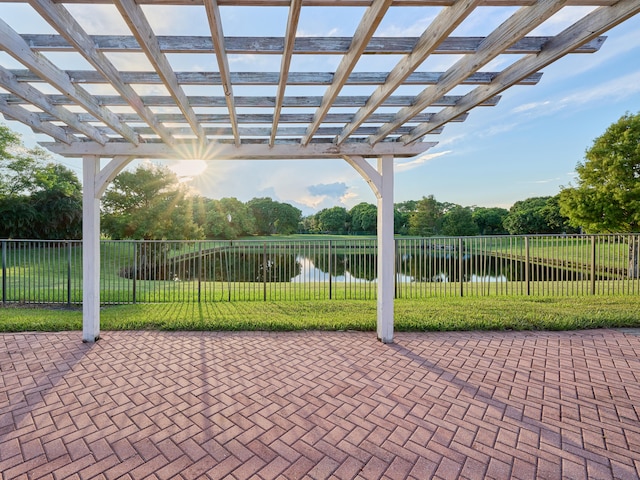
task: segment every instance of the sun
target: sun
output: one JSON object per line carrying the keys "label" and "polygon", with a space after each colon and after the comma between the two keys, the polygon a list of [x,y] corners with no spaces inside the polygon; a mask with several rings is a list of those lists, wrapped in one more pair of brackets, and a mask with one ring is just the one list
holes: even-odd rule
{"label": "sun", "polygon": [[168,166],[168,168],[176,174],[181,182],[187,182],[204,173],[208,167],[208,163],[204,160],[181,160]]}

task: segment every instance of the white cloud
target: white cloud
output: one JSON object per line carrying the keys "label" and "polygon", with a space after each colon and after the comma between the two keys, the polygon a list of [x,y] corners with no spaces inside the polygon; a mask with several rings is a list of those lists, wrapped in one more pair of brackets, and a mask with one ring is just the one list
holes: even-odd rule
{"label": "white cloud", "polygon": [[527,103],[519,106],[511,110],[514,113],[521,113],[539,109],[540,108],[545,108],[551,104],[551,101],[547,100],[543,100],[545,101],[533,102]]}
{"label": "white cloud", "polygon": [[434,159],[451,153],[451,150],[444,151],[435,153],[426,153],[419,156],[413,160],[406,162],[401,163],[399,162],[396,163],[395,168],[396,172],[403,172],[417,168],[426,163]]}
{"label": "white cloud", "polygon": [[102,35],[106,34],[115,35],[130,35],[131,31],[114,5],[99,4],[85,5],[70,4],[65,7],[74,15],[74,17],[87,33],[91,35]]}

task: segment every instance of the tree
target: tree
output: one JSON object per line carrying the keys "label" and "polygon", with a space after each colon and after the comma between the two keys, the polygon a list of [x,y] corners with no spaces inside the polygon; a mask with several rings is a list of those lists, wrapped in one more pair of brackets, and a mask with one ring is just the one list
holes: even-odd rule
{"label": "tree", "polygon": [[479,234],[484,235],[499,235],[508,233],[503,224],[504,220],[509,213],[507,209],[496,207],[477,207],[473,209],[472,218],[475,224],[478,226]]}
{"label": "tree", "polygon": [[506,230],[513,235],[559,233],[554,226],[550,226],[544,210],[550,197],[532,197],[524,200],[515,202],[511,208],[503,223]]}
{"label": "tree", "polygon": [[409,234],[419,236],[433,236],[438,234],[440,230],[440,223],[444,213],[444,209],[441,203],[436,200],[432,194],[428,197],[424,197],[416,203],[416,209],[410,214],[409,221]]}
{"label": "tree", "polygon": [[442,219],[441,226],[441,234],[449,236],[470,236],[477,235],[479,231],[477,224],[473,220],[473,213],[470,207],[454,206],[445,213]]}
{"label": "tree", "polygon": [[627,113],[616,122],[608,127],[604,134],[595,139],[592,146],[585,152],[585,161],[576,165],[577,185],[563,189],[560,194],[559,204],[562,214],[568,217],[571,225],[582,228],[589,233],[618,232],[640,232],[640,113],[633,115]]}
{"label": "tree", "polygon": [[256,233],[259,235],[288,234],[295,233],[298,229],[302,216],[302,211],[289,204],[277,202],[267,197],[255,198],[246,203],[255,219]]}
{"label": "tree", "polygon": [[410,217],[412,213],[416,211],[418,201],[414,200],[408,200],[410,201],[399,202],[394,205],[394,232],[397,234],[407,235],[409,233],[410,225]]}
{"label": "tree", "polygon": [[134,171],[124,171],[117,176],[103,197],[102,230],[114,239],[200,239],[204,237],[202,228],[194,221],[193,201],[187,194],[187,189],[180,184],[176,175],[168,169],[154,166],[140,166]]}
{"label": "tree", "polygon": [[351,231],[361,233],[375,233],[377,229],[377,206],[365,202],[361,202],[353,207],[349,212],[351,220]]}
{"label": "tree", "polygon": [[346,230],[347,224],[349,220],[349,215],[347,211],[344,207],[335,206],[335,207],[324,209],[317,213],[318,221],[318,225],[321,231],[327,233],[344,233]]}
{"label": "tree", "polygon": [[81,185],[75,173],[61,164],[54,163],[46,152],[40,148],[26,149],[22,144],[19,136],[6,127],[0,125],[0,213],[3,220],[0,226],[0,237],[43,239],[76,239],[81,237],[82,205]]}
{"label": "tree", "polygon": [[255,231],[255,220],[248,206],[244,204],[235,198],[224,198],[220,200],[209,200],[206,205],[206,211],[205,234],[208,238],[231,239],[235,239],[244,236],[252,235]]}
{"label": "tree", "polygon": [[[589,233],[616,232],[640,232],[640,113],[633,115],[627,113],[615,123],[608,127],[604,134],[594,140],[593,145],[586,152],[584,162],[577,165],[576,170],[578,175],[577,186],[563,189],[560,194],[559,203],[561,212],[568,217],[571,225],[582,228]],[[637,242],[629,242],[629,261],[628,274],[630,278],[640,278],[640,249]]]}

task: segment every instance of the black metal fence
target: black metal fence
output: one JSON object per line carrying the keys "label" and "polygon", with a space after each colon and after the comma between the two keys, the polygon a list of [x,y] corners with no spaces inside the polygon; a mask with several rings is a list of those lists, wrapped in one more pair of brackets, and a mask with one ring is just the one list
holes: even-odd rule
{"label": "black metal fence", "polygon": [[[327,240],[165,241],[101,241],[101,303],[106,304],[174,302],[205,302],[258,300],[375,299],[377,291],[377,243],[375,239],[349,238]],[[639,234],[614,235],[584,235],[396,238],[395,273],[395,294],[397,298],[417,298],[441,296],[528,295],[542,296],[575,295],[636,295],[640,293]],[[82,241],[65,241],[0,240],[2,255],[2,303],[77,304],[82,303]]]}

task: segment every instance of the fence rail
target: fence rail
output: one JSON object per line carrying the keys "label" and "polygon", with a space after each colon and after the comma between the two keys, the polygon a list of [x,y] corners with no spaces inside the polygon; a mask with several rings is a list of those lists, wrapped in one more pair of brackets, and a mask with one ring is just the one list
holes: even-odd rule
{"label": "fence rail", "polygon": [[[216,241],[101,241],[101,304],[278,300],[346,299],[376,299],[377,245],[376,239],[351,238],[330,240]],[[587,235],[396,238],[396,298],[416,298],[442,296],[527,295],[536,296],[601,295],[636,295],[640,293],[639,234]],[[78,304],[82,302],[82,241],[64,241],[0,240],[2,256],[2,303],[63,304]]]}

